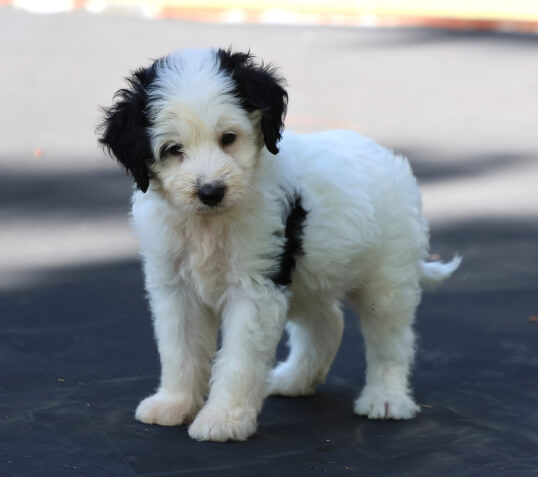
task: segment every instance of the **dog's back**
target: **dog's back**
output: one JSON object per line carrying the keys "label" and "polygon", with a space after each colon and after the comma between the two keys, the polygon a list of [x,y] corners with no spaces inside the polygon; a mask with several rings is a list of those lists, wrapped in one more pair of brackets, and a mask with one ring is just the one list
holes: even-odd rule
{"label": "dog's back", "polygon": [[285,134],[281,146],[281,152],[275,159],[289,172],[291,163],[297,178],[296,187],[300,189],[304,207],[308,211],[303,242],[305,253],[298,261],[298,272],[313,289],[332,289],[339,290],[354,289],[365,279],[375,266],[379,266],[389,255],[405,255],[405,261],[419,269],[420,264],[428,255],[428,228],[422,212],[420,192],[407,160],[382,147],[372,140],[354,132],[337,130],[303,135]]}

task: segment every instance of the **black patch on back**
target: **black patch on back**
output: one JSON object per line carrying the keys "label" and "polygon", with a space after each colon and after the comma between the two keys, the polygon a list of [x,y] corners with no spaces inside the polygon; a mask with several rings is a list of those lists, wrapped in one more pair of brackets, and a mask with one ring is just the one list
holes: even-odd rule
{"label": "black patch on back", "polygon": [[230,76],[234,82],[235,88],[234,94],[241,99],[242,106],[247,112],[261,111],[261,129],[266,147],[273,155],[278,153],[277,143],[281,138],[281,134],[284,127],[284,119],[287,108],[288,95],[284,87],[284,79],[278,75],[275,68],[269,64],[257,63],[254,56],[250,53],[232,52],[228,50],[219,49],[217,54],[220,64],[220,68]]}
{"label": "black patch on back", "polygon": [[296,257],[304,254],[303,243],[304,228],[307,212],[302,206],[302,196],[296,192],[295,195],[289,199],[289,212],[286,220],[284,236],[285,242],[281,255],[278,257],[279,269],[268,277],[277,285],[284,286],[291,284],[292,280],[291,276],[296,264]]}

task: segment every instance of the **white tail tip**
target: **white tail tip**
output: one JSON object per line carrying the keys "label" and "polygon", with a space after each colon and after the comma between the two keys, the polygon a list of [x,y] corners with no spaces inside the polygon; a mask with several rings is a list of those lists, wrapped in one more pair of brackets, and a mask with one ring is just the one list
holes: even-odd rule
{"label": "white tail tip", "polygon": [[435,286],[451,276],[455,270],[459,267],[462,261],[462,256],[457,255],[449,262],[443,262],[439,261],[429,262],[422,262],[421,267],[422,268],[421,283],[427,286]]}

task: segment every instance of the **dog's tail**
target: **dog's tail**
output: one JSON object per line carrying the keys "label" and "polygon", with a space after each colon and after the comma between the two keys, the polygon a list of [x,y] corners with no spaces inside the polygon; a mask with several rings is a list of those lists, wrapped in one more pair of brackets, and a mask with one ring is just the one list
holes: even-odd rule
{"label": "dog's tail", "polygon": [[462,257],[456,254],[453,259],[449,262],[434,261],[430,262],[421,262],[421,272],[420,283],[427,287],[432,287],[440,283],[451,276],[455,270],[459,267],[462,261]]}

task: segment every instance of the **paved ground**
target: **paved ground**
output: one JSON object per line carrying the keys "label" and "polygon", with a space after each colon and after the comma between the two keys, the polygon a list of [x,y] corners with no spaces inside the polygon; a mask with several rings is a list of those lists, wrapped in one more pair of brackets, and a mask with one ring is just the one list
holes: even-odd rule
{"label": "paved ground", "polygon": [[[226,475],[327,473],[360,475],[535,475],[538,468],[538,324],[528,318],[538,315],[538,221],[538,139],[536,121],[538,90],[538,46],[536,37],[459,33],[434,30],[378,30],[189,24],[170,20],[152,21],[126,16],[94,16],[82,13],[40,17],[5,8],[0,10],[0,49],[2,56],[0,171],[0,465],[0,475],[141,475],[212,474]],[[288,127],[302,132],[340,126],[358,130],[409,156],[423,187],[425,210],[432,223],[432,249],[447,257],[457,250],[466,257],[461,271],[438,292],[426,295],[418,315],[419,351],[413,382],[423,413],[411,422],[371,422],[351,414],[351,403],[362,382],[364,363],[355,317],[348,314],[346,337],[330,376],[318,395],[307,399],[269,399],[261,416],[259,433],[247,443],[219,445],[190,442],[184,428],[165,429],[137,424],[131,416],[137,402],[156,385],[158,366],[134,243],[126,222],[130,181],[96,146],[93,130],[98,121],[98,104],[107,105],[126,72],[177,47],[231,44],[275,61],[289,79],[290,105]]]}

